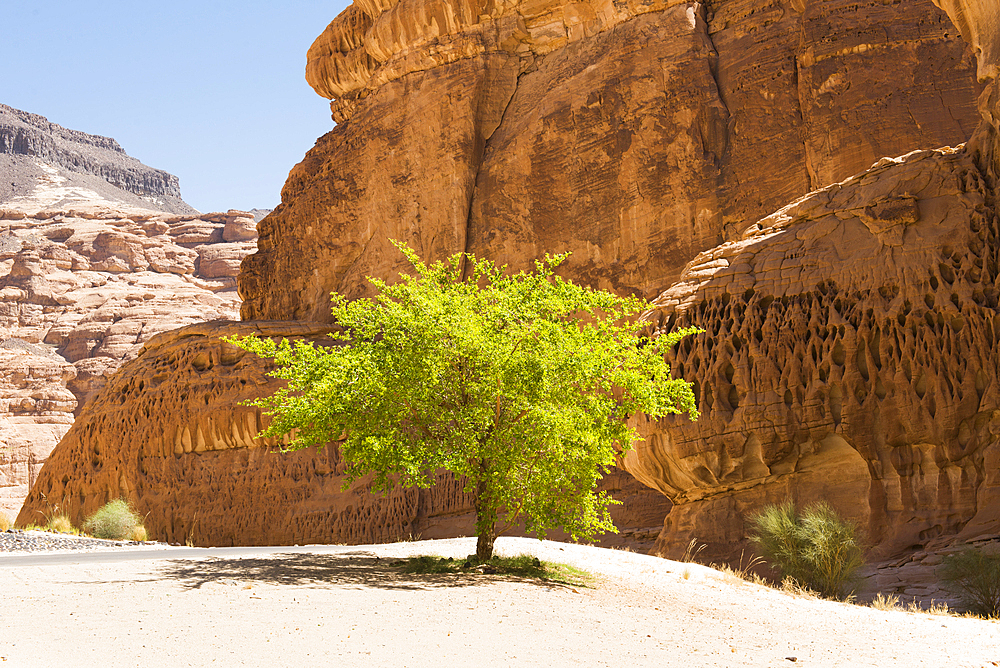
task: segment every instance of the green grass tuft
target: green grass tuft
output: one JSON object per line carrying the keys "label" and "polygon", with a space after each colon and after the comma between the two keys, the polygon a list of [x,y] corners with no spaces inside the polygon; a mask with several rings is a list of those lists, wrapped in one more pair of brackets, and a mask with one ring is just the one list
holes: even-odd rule
{"label": "green grass tuft", "polygon": [[75,534],[79,532],[73,525],[67,514],[55,514],[47,517],[47,523],[44,530],[56,533]]}
{"label": "green grass tuft", "polygon": [[840,598],[864,561],[863,552],[856,525],[839,517],[827,503],[818,503],[810,506],[800,513],[791,501],[780,505],[769,505],[750,518],[753,529],[752,542],[756,544],[765,560],[780,569],[784,576],[793,578],[799,585],[815,590],[825,597]]}

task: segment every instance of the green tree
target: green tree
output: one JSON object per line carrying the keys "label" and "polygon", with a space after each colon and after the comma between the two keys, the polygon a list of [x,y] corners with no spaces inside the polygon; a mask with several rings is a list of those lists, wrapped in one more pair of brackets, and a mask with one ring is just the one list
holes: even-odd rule
{"label": "green tree", "polygon": [[334,292],[332,311],[343,332],[332,334],[335,346],[250,338],[229,341],[277,363],[274,376],[288,380],[286,388],[253,402],[273,418],[263,437],[285,437],[291,450],[339,441],[349,482],[371,473],[375,491],[387,491],[395,485],[428,487],[437,469],[452,471],[475,497],[478,560],[490,560],[501,513],[509,526],[519,520],[540,536],[560,526],[576,540],[615,530],[607,508],[615,500],[595,490],[598,480],[638,436],[625,420],[639,410],[654,419],[675,412],[698,418],[690,383],[672,377],[662,354],[694,327],[651,339],[643,335],[644,324],[633,317],[649,308],[649,303],[575,285],[554,275],[565,254],[536,261],[534,271],[505,276],[505,268],[463,253],[428,267],[407,245],[395,243],[413,264],[415,275],[402,275],[394,286],[369,277],[379,296],[351,301]]}

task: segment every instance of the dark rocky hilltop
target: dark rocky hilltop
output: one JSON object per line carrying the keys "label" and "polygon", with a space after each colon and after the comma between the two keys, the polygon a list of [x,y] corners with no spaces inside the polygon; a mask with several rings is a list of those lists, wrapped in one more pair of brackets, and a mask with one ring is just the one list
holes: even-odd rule
{"label": "dark rocky hilltop", "polygon": [[155,169],[128,155],[114,139],[69,129],[48,121],[45,117],[0,104],[0,204],[17,199],[45,197],[57,206],[61,200],[75,200],[74,191],[88,191],[110,201],[178,214],[198,213],[182,200],[178,178],[162,170]]}

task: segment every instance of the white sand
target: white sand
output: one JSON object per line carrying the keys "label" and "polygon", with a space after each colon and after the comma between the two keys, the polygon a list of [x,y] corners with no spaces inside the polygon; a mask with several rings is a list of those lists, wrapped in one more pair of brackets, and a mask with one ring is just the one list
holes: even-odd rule
{"label": "white sand", "polygon": [[564,666],[929,666],[1000,666],[1000,623],[988,621],[878,610],[791,595],[733,579],[707,568],[618,551],[518,538],[501,538],[496,546],[502,554],[531,553],[548,560],[572,564],[602,576],[592,588],[571,587],[485,576],[406,576],[387,565],[391,558],[422,553],[461,557],[475,550],[473,538],[337,548],[276,556],[229,558],[174,559],[169,550],[158,552],[155,560],[97,564],[10,566],[0,556],[0,589],[2,596],[0,651],[4,666],[423,666],[436,668],[471,665]]}

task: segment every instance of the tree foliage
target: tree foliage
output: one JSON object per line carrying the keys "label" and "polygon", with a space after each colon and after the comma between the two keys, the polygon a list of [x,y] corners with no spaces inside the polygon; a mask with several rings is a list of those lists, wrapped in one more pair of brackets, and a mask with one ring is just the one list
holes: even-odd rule
{"label": "tree foliage", "polygon": [[289,438],[288,449],[321,446],[338,439],[349,482],[372,473],[374,489],[385,491],[396,485],[427,487],[439,468],[453,472],[476,497],[478,557],[489,559],[501,514],[543,537],[548,529],[561,528],[580,540],[614,529],[608,510],[611,498],[594,490],[600,478],[637,436],[625,420],[640,410],[654,419],[674,412],[698,417],[690,384],[671,377],[663,352],[695,328],[649,339],[635,316],[650,307],[645,301],[578,286],[553,274],[566,255],[548,256],[530,271],[507,276],[506,268],[464,253],[428,266],[406,245],[397,244],[415,268],[393,285],[370,277],[378,297],[351,301],[333,293],[333,315],[344,332],[331,334],[336,345],[318,347],[309,342],[247,338],[230,341],[245,349],[276,361],[275,376],[289,381],[284,389],[253,402],[273,418],[261,436]]}

